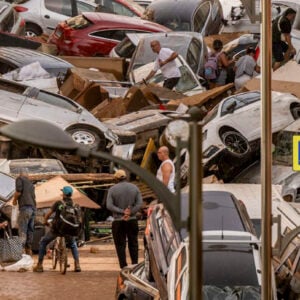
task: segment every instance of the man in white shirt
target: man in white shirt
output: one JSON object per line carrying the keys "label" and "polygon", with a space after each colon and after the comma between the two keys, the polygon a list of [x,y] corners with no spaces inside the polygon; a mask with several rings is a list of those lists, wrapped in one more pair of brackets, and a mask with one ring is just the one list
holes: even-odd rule
{"label": "man in white shirt", "polygon": [[153,70],[149,73],[145,79],[145,81],[147,81],[156,74],[156,72],[160,69],[165,79],[164,82],[163,86],[167,88],[172,90],[175,85],[177,84],[180,78],[181,74],[179,69],[177,65],[176,64],[175,60],[178,56],[178,54],[172,50],[168,48],[161,48],[160,42],[156,40],[152,40],[150,44],[153,52],[158,53],[157,57],[155,61]]}
{"label": "man in white shirt", "polygon": [[174,185],[175,181],[175,167],[172,161],[169,157],[169,151],[168,147],[164,146],[163,146],[158,149],[157,154],[158,157],[161,162],[162,160],[162,162],[158,170],[156,175],[157,179],[163,182],[168,188],[171,192],[175,193],[175,189]]}

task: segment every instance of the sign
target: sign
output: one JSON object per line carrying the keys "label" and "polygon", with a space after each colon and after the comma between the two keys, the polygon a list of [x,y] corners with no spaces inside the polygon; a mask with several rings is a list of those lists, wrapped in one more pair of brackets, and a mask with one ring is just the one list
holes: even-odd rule
{"label": "sign", "polygon": [[294,135],[293,138],[293,170],[296,171],[300,171],[300,135]]}

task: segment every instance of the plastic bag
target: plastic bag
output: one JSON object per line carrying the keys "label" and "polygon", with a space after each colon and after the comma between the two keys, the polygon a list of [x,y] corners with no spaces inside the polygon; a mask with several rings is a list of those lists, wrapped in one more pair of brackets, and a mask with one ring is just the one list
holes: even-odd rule
{"label": "plastic bag", "polygon": [[3,267],[3,270],[8,271],[19,271],[17,272],[24,271],[28,271],[32,269],[34,261],[32,257],[30,255],[22,254],[22,258],[20,260],[13,264]]}

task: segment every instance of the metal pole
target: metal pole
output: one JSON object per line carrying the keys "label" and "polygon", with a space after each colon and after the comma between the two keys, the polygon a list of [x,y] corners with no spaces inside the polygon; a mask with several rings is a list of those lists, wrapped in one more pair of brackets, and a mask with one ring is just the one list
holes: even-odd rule
{"label": "metal pole", "polygon": [[190,131],[190,183],[189,214],[190,218],[189,227],[189,256],[190,278],[189,282],[190,300],[202,300],[202,176],[202,127],[198,122],[200,119],[200,110],[194,106],[189,112],[191,114]]}
{"label": "metal pole", "polygon": [[261,221],[262,231],[262,299],[267,300],[272,299],[272,266],[271,262],[272,254],[271,248],[272,242],[271,230],[272,216],[272,180],[271,176],[272,160],[272,116],[271,93],[272,45],[271,16],[271,0],[261,0],[262,21],[261,38],[261,63],[262,61],[261,78],[261,122],[262,126],[261,137],[261,171],[262,183],[261,187],[262,211],[262,223]]}

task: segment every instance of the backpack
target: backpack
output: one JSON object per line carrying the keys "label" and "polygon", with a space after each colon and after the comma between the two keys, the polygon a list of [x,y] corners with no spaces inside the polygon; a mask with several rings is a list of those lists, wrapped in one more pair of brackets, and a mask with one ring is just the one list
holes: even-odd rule
{"label": "backpack", "polygon": [[220,53],[216,54],[212,53],[214,54],[210,54],[205,64],[204,65],[204,77],[208,80],[212,80],[217,78],[219,74],[218,73],[218,60],[219,54]]}
{"label": "backpack", "polygon": [[60,234],[64,236],[66,235],[73,236],[78,236],[80,232],[81,228],[81,209],[79,205],[68,202],[59,205],[59,211],[60,211],[59,215],[57,219],[57,224],[56,226],[59,233]]}

